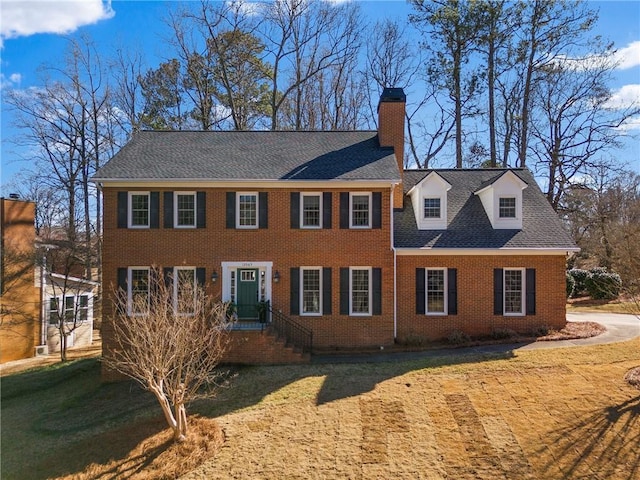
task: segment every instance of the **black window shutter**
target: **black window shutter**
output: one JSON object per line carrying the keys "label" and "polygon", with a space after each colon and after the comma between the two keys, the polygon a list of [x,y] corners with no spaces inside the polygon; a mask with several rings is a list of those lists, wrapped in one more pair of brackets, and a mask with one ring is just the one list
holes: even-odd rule
{"label": "black window shutter", "polygon": [[300,269],[293,267],[290,270],[290,314],[293,315],[300,315]]}
{"label": "black window shutter", "polygon": [[118,268],[117,271],[117,281],[118,289],[127,292],[128,268]]}
{"label": "black window shutter", "polygon": [[258,199],[259,207],[259,228],[264,229],[268,228],[268,192],[261,192],[258,194],[259,200]]}
{"label": "black window shutter", "polygon": [[382,268],[372,268],[372,315],[382,315]]}
{"label": "black window shutter", "polygon": [[159,228],[159,219],[160,215],[159,208],[159,199],[160,195],[159,192],[150,192],[150,228],[155,229]]}
{"label": "black window shutter", "polygon": [[226,192],[226,228],[231,229],[235,229],[236,225],[236,192]]}
{"label": "black window shutter", "polygon": [[206,192],[202,191],[198,191],[196,194],[197,215],[196,222],[196,228],[206,228]]}
{"label": "black window shutter", "polygon": [[372,197],[372,229],[380,229],[382,226],[382,192],[373,192]]}
{"label": "black window shutter", "polygon": [[425,283],[426,277],[424,268],[416,268],[416,314],[426,314],[426,287]]}
{"label": "black window shutter", "polygon": [[290,221],[291,229],[300,229],[300,192],[291,192],[290,197]]}
{"label": "black window shutter", "polygon": [[322,269],[323,307],[322,306],[323,315],[332,315],[332,269],[328,267]]}
{"label": "black window shutter", "polygon": [[526,270],[526,315],[536,315],[536,270],[531,268]]}
{"label": "black window shutter", "polygon": [[168,287],[172,284],[173,276],[173,267],[164,267],[163,270],[164,281],[166,286]]}
{"label": "black window shutter", "polygon": [[340,270],[340,315],[349,315],[349,307],[350,303],[349,292],[349,268],[342,267]]}
{"label": "black window shutter", "polygon": [[503,269],[496,268],[494,271],[494,315],[503,315]]}
{"label": "black window shutter", "polygon": [[332,229],[332,192],[323,192],[323,217],[322,221],[323,229]]}
{"label": "black window shutter", "polygon": [[164,228],[168,229],[173,228],[174,224],[174,205],[173,207],[174,192],[169,191],[164,193],[163,205],[164,215]]}
{"label": "black window shutter", "polygon": [[117,228],[128,228],[128,192],[124,191],[117,191]]}
{"label": "black window shutter", "polygon": [[206,280],[206,269],[203,267],[197,267],[196,270],[196,281],[198,286],[202,288],[205,286]]}
{"label": "black window shutter", "polygon": [[349,207],[350,209],[349,200],[349,192],[340,192],[340,229],[347,229],[350,227],[349,222]]}
{"label": "black window shutter", "polygon": [[453,268],[449,268],[447,272],[447,287],[448,315],[457,315],[457,269]]}

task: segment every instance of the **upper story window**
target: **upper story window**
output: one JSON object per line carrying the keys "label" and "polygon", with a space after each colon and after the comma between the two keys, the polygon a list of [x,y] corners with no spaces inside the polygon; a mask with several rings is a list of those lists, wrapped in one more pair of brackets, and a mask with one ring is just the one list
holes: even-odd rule
{"label": "upper story window", "polygon": [[371,228],[371,194],[367,193],[363,194],[361,193],[352,193],[350,196],[350,224],[351,228]]}
{"label": "upper story window", "polygon": [[516,209],[516,197],[499,197],[499,218],[517,218]]}
{"label": "upper story window", "polygon": [[237,193],[237,215],[236,224],[237,228],[258,228],[258,193]]}
{"label": "upper story window", "polygon": [[424,198],[423,213],[424,219],[441,219],[441,200],[439,197],[435,198],[431,197],[432,198]]}
{"label": "upper story window", "polygon": [[174,223],[177,228],[196,228],[196,192],[174,192],[174,199],[175,207],[174,216],[175,214]]}
{"label": "upper story window", "polygon": [[321,195],[317,193],[314,194],[310,193],[303,193],[300,195],[301,203],[301,215],[300,224],[302,228],[321,228],[322,226],[321,222],[322,216],[322,208]]}
{"label": "upper story window", "polygon": [[129,213],[128,218],[129,228],[149,228],[150,224],[150,192],[129,192]]}

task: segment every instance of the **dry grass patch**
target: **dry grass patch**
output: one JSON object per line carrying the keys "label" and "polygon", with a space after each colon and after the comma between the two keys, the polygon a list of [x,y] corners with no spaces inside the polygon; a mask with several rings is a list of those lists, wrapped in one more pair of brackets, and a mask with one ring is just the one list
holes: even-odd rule
{"label": "dry grass patch", "polygon": [[93,480],[121,478],[132,480],[175,479],[193,470],[213,456],[224,441],[224,434],[215,420],[196,416],[189,417],[189,435],[186,441],[179,443],[173,442],[172,433],[168,428],[158,431],[166,425],[163,418],[110,432],[101,438],[100,449],[117,450],[116,444],[132,434],[131,430],[135,429],[135,435],[147,437],[122,458],[117,458],[103,464],[92,463],[83,472],[57,477],[62,480]]}

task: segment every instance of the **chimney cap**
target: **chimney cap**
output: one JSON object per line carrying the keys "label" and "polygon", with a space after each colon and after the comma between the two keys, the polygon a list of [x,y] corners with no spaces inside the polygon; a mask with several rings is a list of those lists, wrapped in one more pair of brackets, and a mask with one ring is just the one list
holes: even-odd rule
{"label": "chimney cap", "polygon": [[380,98],[380,102],[406,102],[406,96],[404,92],[403,88],[384,88]]}

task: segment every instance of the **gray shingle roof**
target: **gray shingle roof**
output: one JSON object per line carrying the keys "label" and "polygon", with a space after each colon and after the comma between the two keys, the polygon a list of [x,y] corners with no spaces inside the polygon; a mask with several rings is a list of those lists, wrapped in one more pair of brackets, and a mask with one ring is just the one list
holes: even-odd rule
{"label": "gray shingle roof", "polygon": [[251,132],[226,131],[222,132],[186,131],[173,132],[161,131],[145,131],[139,133],[93,177],[95,181],[116,180],[382,180],[396,181],[401,178],[392,148],[380,148],[376,131],[296,132],[269,131]]}
{"label": "gray shingle roof", "polygon": [[[494,230],[479,198],[474,192],[487,185],[490,180],[497,180],[505,170],[486,169],[482,170],[457,170],[435,170],[453,187],[448,191],[447,206],[448,230],[418,230],[410,197],[405,196],[404,210],[394,212],[394,239],[396,248],[525,248],[574,249],[576,246],[557,215],[553,210],[539,188],[533,176],[527,169],[516,169],[512,171],[529,185],[523,191],[523,230]],[[404,191],[407,192],[429,174],[432,170],[407,170],[404,175]]]}

